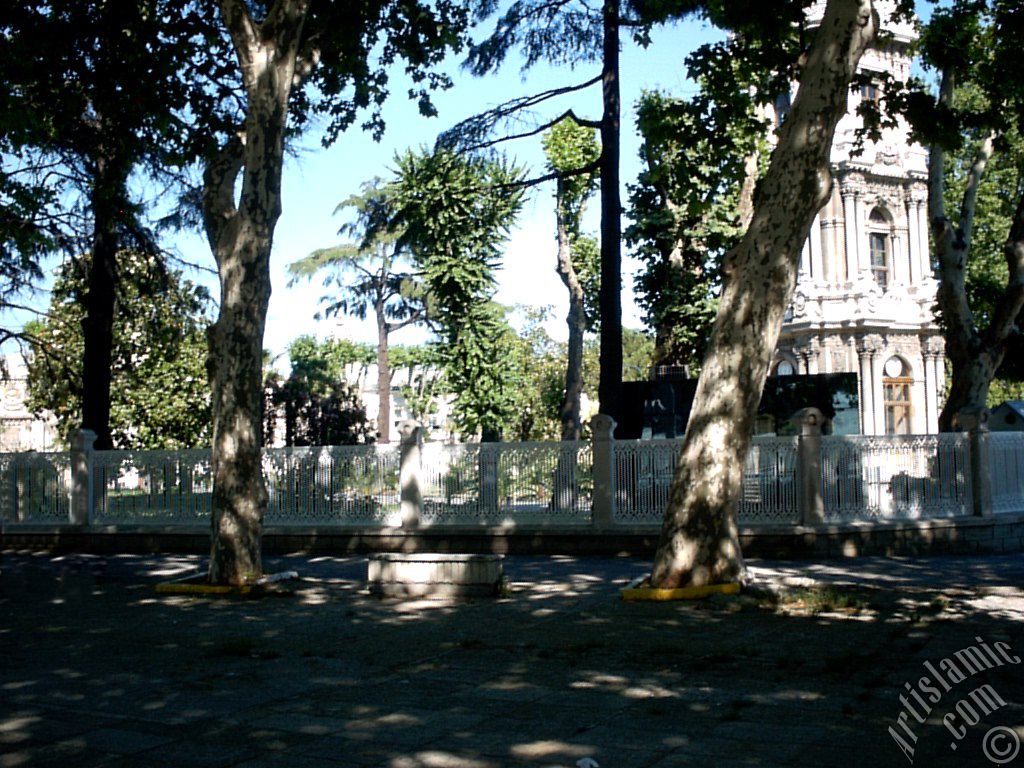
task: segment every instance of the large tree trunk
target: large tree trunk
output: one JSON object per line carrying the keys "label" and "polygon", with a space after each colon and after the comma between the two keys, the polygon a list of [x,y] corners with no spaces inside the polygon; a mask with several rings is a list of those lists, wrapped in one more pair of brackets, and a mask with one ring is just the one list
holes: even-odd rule
{"label": "large tree trunk", "polygon": [[559,179],[556,197],[556,223],[558,246],[556,271],[569,293],[569,307],[567,315],[568,336],[565,391],[560,410],[561,440],[579,440],[581,436],[581,399],[583,388],[583,355],[586,326],[585,295],[572,261],[572,243],[567,223],[562,191],[563,183]]}
{"label": "large tree trunk", "polygon": [[723,268],[725,281],[720,306],[699,380],[682,452],[672,486],[651,579],[653,586],[667,588],[734,581],[742,575],[743,567],[734,506],[740,492],[742,474],[758,403],[786,310],[794,291],[800,254],[815,214],[828,199],[832,185],[829,157],[836,124],[846,112],[850,85],[860,57],[877,30],[878,21],[870,0],[830,0],[820,27],[814,35],[796,100],[782,127],[768,172],[758,192],[754,214],[743,240],[727,254]]}
{"label": "large tree trunk", "polygon": [[[942,315],[946,354],[951,363],[952,380],[939,420],[940,432],[958,430],[957,415],[963,411],[977,413],[986,408],[989,388],[1005,356],[1011,335],[1016,331],[1016,321],[1024,307],[1024,194],[1020,195],[1004,250],[1008,271],[1008,283],[995,306],[989,326],[983,330],[977,327],[967,299],[966,278],[979,185],[993,151],[995,136],[988,136],[981,144],[971,167],[960,206],[959,222],[955,226],[945,214],[945,152],[941,146],[930,146],[928,206],[940,283],[936,299]],[[948,106],[953,98],[954,83],[952,74],[946,70],[941,78],[939,102]]]}
{"label": "large tree trunk", "polygon": [[119,250],[118,221],[124,202],[126,174],[112,158],[100,157],[96,160],[95,180],[91,196],[94,230],[86,294],[81,298],[85,312],[82,322],[83,339],[82,428],[94,431],[97,436],[95,446],[97,450],[109,450],[113,448],[110,420],[113,335],[113,326],[116,302],[117,256]]}
{"label": "large tree trunk", "polygon": [[[221,11],[238,56],[247,98],[247,112],[243,136],[231,140],[206,167],[204,198],[205,227],[218,267],[221,289],[220,312],[209,333],[210,351],[208,365],[212,388],[213,424],[212,474],[214,479],[210,582],[241,585],[262,575],[261,532],[267,501],[261,462],[261,432],[262,348],[266,314],[271,290],[269,264],[274,228],[281,211],[281,180],[287,109],[307,3],[299,0],[279,0],[269,8],[265,22],[256,25],[242,0],[221,0]],[[234,182],[244,167],[239,206],[235,205]]]}
{"label": "large tree trunk", "polygon": [[621,209],[619,182],[620,128],[619,39],[619,0],[603,0],[603,112],[600,131],[601,135],[600,173],[601,221],[599,311],[601,320],[599,360],[600,366],[598,394],[601,412],[617,419],[621,409],[622,384],[621,281]]}
{"label": "large tree trunk", "polygon": [[389,330],[383,303],[379,300],[375,306],[378,337],[377,353],[378,375],[377,387],[379,403],[378,408],[377,422],[378,442],[386,444],[390,442],[391,402],[391,373],[389,361]]}

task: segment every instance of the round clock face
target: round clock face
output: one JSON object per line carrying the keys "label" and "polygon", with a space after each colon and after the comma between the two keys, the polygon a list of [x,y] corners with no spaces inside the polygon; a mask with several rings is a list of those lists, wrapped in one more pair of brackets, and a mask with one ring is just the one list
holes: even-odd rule
{"label": "round clock face", "polygon": [[778,364],[776,371],[776,375],[781,376],[788,376],[794,374],[794,369],[791,363],[787,361],[783,361]]}
{"label": "round clock face", "polygon": [[904,363],[898,358],[892,356],[885,364],[885,372],[887,376],[894,378],[904,375]]}

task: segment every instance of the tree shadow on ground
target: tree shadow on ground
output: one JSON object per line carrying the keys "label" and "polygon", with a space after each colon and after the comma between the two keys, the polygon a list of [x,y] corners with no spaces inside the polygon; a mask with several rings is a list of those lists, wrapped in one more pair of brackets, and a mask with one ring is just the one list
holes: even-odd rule
{"label": "tree shadow on ground", "polygon": [[[905,765],[907,758],[887,729],[894,727],[909,742],[918,765],[986,765],[980,742],[991,726],[1020,724],[1024,690],[1020,666],[996,665],[943,692],[925,724],[905,715],[916,742],[897,723],[909,690],[934,665],[982,639],[1024,651],[1021,626],[1024,592],[998,581],[998,562],[935,558],[894,569],[870,560],[782,567],[841,583],[851,572],[862,577],[853,586],[797,587],[779,596],[764,592],[692,603],[622,603],[617,590],[650,565],[630,559],[507,558],[510,592],[502,599],[457,602],[376,600],[364,593],[365,559],[300,556],[268,559],[268,570],[298,570],[302,576],[287,596],[259,600],[162,597],[154,592],[156,582],[203,568],[203,558],[182,556],[124,557],[53,556],[9,553],[0,561],[0,766],[364,766],[415,767],[570,766],[589,756],[603,767],[699,765]],[[941,718],[986,682],[1006,701],[956,739]]]}

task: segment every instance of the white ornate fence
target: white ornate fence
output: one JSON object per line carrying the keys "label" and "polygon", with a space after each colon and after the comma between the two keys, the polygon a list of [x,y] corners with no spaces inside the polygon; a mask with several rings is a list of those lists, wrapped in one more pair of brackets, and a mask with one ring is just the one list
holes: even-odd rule
{"label": "white ornate fence", "polygon": [[832,521],[887,518],[932,518],[972,514],[972,498],[969,437],[965,432],[933,435],[894,436],[827,436],[822,438],[822,492],[826,519]]}
{"label": "white ornate fence", "polygon": [[[614,484],[616,489],[615,522],[640,525],[660,524],[668,502],[670,486],[682,446],[682,440],[662,440],[614,441]],[[796,482],[798,437],[755,437],[745,462],[741,495],[736,512],[742,524],[778,523],[793,524],[800,522]]]}
{"label": "white ornate fence", "polygon": [[174,451],[102,451],[93,453],[93,496],[92,521],[100,525],[199,523],[209,521],[212,508],[212,476],[210,468],[210,449]]}
{"label": "white ornate fence", "polygon": [[[595,426],[594,442],[509,443],[460,445],[428,444],[406,456],[400,445],[271,449],[264,452],[263,467],[269,495],[266,525],[329,526],[595,526],[600,529],[659,525],[667,500],[682,440],[616,441]],[[1024,512],[1024,434],[950,434],[904,437],[828,436],[805,432],[801,437],[756,437],[746,460],[737,516],[744,525],[942,517],[1000,512]],[[4,524],[58,524],[194,526],[207,524],[213,507],[210,451],[80,451],[64,453],[0,454],[0,521]],[[984,488],[979,492],[971,478],[981,477]]]}
{"label": "white ornate fence", "polygon": [[589,442],[556,442],[467,444],[428,444],[423,447],[420,483],[423,502],[420,521],[425,524],[473,525],[490,524],[589,524],[592,499],[592,452]]}
{"label": "white ornate fence", "polygon": [[989,438],[990,443],[989,466],[992,482],[992,508],[994,512],[1024,512],[1024,433],[1005,432],[1007,433],[990,433]]}
{"label": "white ornate fence", "polygon": [[0,520],[30,523],[63,523],[69,521],[71,489],[70,454],[66,452],[44,453],[29,452],[20,454],[0,454]]}

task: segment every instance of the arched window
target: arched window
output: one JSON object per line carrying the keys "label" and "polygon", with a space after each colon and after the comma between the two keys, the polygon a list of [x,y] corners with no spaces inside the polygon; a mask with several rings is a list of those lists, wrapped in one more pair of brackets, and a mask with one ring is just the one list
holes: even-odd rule
{"label": "arched window", "polygon": [[912,378],[909,368],[901,358],[894,356],[888,359],[884,366],[883,388],[886,434],[911,434],[911,418],[912,414],[911,395]]}
{"label": "arched window", "polygon": [[891,220],[887,213],[881,208],[876,207],[870,213],[868,225],[868,239],[870,259],[870,265],[872,276],[880,287],[885,291],[891,282],[892,259],[892,251]]}

